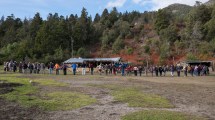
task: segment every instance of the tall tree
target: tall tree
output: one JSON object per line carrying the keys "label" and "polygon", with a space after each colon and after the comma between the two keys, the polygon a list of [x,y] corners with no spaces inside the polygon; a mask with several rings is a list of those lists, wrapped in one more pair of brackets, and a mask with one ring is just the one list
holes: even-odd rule
{"label": "tall tree", "polygon": [[160,30],[167,28],[170,24],[171,16],[171,15],[164,10],[158,10],[157,16],[155,22],[155,28],[159,34]]}

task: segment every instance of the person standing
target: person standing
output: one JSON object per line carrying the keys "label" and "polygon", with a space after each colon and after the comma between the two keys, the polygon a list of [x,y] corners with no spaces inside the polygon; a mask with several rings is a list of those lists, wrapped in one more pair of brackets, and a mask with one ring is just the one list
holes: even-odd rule
{"label": "person standing", "polygon": [[58,63],[56,63],[54,67],[54,68],[56,71],[56,75],[59,75],[59,69],[60,67]]}
{"label": "person standing", "polygon": [[108,69],[109,69],[107,64],[106,63],[104,67],[105,71],[105,74],[108,75]]}
{"label": "person standing", "polygon": [[41,67],[40,63],[37,63],[37,74],[39,74],[40,73]]}
{"label": "person standing", "polygon": [[167,68],[164,64],[163,66],[163,71],[165,77],[166,75]]}
{"label": "person standing", "polygon": [[109,70],[109,74],[113,74],[113,64],[108,65],[110,66]]}
{"label": "person standing", "polygon": [[26,63],[24,61],[23,66],[23,73],[26,74],[27,70],[28,67]]}
{"label": "person standing", "polygon": [[43,63],[41,63],[41,70],[42,74],[45,74],[45,64]]}
{"label": "person standing", "polygon": [[155,67],[155,72],[157,78],[158,76],[159,69],[156,65]]}
{"label": "person standing", "polygon": [[121,65],[121,70],[122,74],[121,72],[122,76],[125,76],[125,69],[126,67],[124,63]]}
{"label": "person standing", "polygon": [[150,70],[152,77],[153,77],[154,70],[155,70],[154,66],[152,66],[151,65]]}
{"label": "person standing", "polygon": [[94,67],[93,63],[90,63],[89,68],[90,66],[91,75],[93,75]]}
{"label": "person standing", "polygon": [[134,75],[137,76],[138,67],[137,69],[136,65],[133,69],[134,69]]}
{"label": "person standing", "polygon": [[7,64],[6,63],[8,62],[4,62],[4,69],[5,73],[7,69]]}
{"label": "person standing", "polygon": [[73,71],[73,75],[76,75],[76,72],[77,66],[74,62],[71,67]]}
{"label": "person standing", "polygon": [[102,75],[102,64],[101,64],[97,66],[99,74],[100,75]]}
{"label": "person standing", "polygon": [[199,66],[195,65],[194,70],[194,76],[198,76],[198,67]]}
{"label": "person standing", "polygon": [[142,75],[143,67],[140,65],[138,69],[139,71],[139,75],[141,76]]}
{"label": "person standing", "polygon": [[85,75],[86,73],[86,64],[84,62],[82,65],[82,75]]}
{"label": "person standing", "polygon": [[160,65],[158,69],[159,69],[160,76],[162,76],[163,69]]}
{"label": "person standing", "polygon": [[30,72],[31,75],[33,72],[34,67],[32,63],[29,62],[29,67],[28,65]]}
{"label": "person standing", "polygon": [[181,68],[178,64],[176,67],[177,75],[179,78],[180,76]]}
{"label": "person standing", "polygon": [[18,68],[19,66],[19,73],[22,73],[22,62],[20,62]]}
{"label": "person standing", "polygon": [[113,65],[113,74],[116,75],[116,67],[117,66]]}
{"label": "person standing", "polygon": [[187,77],[188,67],[186,64],[183,69],[184,71],[184,77]]}
{"label": "person standing", "polygon": [[52,73],[54,67],[54,65],[51,61],[48,67],[49,69],[49,74],[53,74]]}
{"label": "person standing", "polygon": [[15,60],[13,63],[13,72],[16,72],[17,68],[17,62]]}
{"label": "person standing", "polygon": [[63,71],[63,74],[66,75],[67,75],[67,66],[64,62],[62,67]]}
{"label": "person standing", "polygon": [[194,70],[194,66],[192,64],[190,67],[190,73],[193,78]]}
{"label": "person standing", "polygon": [[172,78],[174,75],[174,68],[175,70],[174,65],[171,65],[170,69]]}

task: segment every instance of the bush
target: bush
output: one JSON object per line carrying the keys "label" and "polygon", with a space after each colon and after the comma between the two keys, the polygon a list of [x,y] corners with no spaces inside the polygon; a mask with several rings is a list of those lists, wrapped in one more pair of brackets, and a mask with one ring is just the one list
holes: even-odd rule
{"label": "bush", "polygon": [[89,55],[86,49],[82,47],[78,49],[77,54],[78,55],[81,57],[87,57]]}
{"label": "bush", "polygon": [[148,54],[150,54],[150,48],[147,44],[145,47],[144,45],[144,52]]}
{"label": "bush", "polygon": [[132,53],[133,55],[133,49],[132,48],[128,48],[127,50],[127,54],[131,55]]}
{"label": "bush", "polygon": [[194,54],[190,53],[189,52],[186,56],[186,60],[198,60],[198,59]]}

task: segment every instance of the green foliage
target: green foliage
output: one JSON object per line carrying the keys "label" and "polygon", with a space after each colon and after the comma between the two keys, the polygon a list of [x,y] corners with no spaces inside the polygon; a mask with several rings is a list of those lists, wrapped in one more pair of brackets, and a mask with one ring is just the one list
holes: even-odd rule
{"label": "green foliage", "polygon": [[167,28],[170,24],[171,15],[170,14],[165,11],[167,10],[158,10],[158,11],[155,23],[155,28],[159,34],[160,30]]}
{"label": "green foliage", "polygon": [[210,43],[210,46],[211,50],[214,55],[215,55],[215,38],[211,41],[210,41],[209,45]]}
{"label": "green foliage", "polygon": [[52,62],[54,58],[49,54],[47,54],[46,56],[45,54],[44,63],[49,63],[51,60]]}
{"label": "green foliage", "polygon": [[118,35],[120,34],[120,37],[121,35],[124,39],[125,37],[125,36],[129,34],[130,30],[130,24],[128,22],[119,20],[120,21],[115,22],[114,27],[115,30],[116,28],[118,32],[119,30],[119,34],[118,33],[115,37]]}
{"label": "green foliage", "polygon": [[122,120],[204,120],[204,118],[200,118],[200,117],[193,116],[178,112],[167,111],[151,110],[145,110],[147,111],[143,111],[131,113],[122,117]]}
{"label": "green foliage", "polygon": [[81,57],[88,57],[89,55],[88,51],[84,48],[82,47],[78,49],[77,54],[78,55]]}
{"label": "green foliage", "polygon": [[169,5],[168,7],[164,8],[167,12],[172,13],[173,17],[177,19],[178,20],[183,20],[192,9],[192,7],[188,5],[180,4],[174,3],[176,4]]}
{"label": "green foliage", "polygon": [[195,54],[189,53],[186,55],[186,60],[192,60],[190,61],[194,60],[194,61],[199,59],[194,55]]}
{"label": "green foliage", "polygon": [[119,53],[121,49],[125,48],[124,47],[124,44],[122,39],[121,39],[119,36],[115,42],[114,42],[112,47],[113,51],[113,53]]}
{"label": "green foliage", "polygon": [[148,54],[150,54],[150,46],[146,45],[144,47],[144,52]]}
{"label": "green foliage", "polygon": [[54,57],[55,61],[62,61],[63,59],[63,55],[64,57],[63,53],[64,54],[62,49],[61,46],[59,48],[55,50],[55,52]]}
{"label": "green foliage", "polygon": [[131,55],[132,53],[133,55],[133,51],[134,51],[130,46],[127,50],[127,54]]}
{"label": "green foliage", "polygon": [[177,55],[179,55],[181,52],[182,54],[182,52],[186,47],[185,43],[178,40],[174,42],[175,47]]}
{"label": "green foliage", "polygon": [[215,28],[212,26],[215,26],[215,7],[214,5],[213,9],[211,17],[212,17],[204,26],[206,33],[206,39],[209,41],[213,39],[214,37]]}
{"label": "green foliage", "polygon": [[168,28],[160,30],[159,36],[160,35],[162,41],[166,41],[172,43],[174,43],[177,39],[178,38],[177,33],[176,27],[174,25],[170,25]]}
{"label": "green foliage", "polygon": [[161,48],[160,49],[160,53],[159,62],[160,64],[164,64],[165,60],[169,57],[171,56],[171,51],[170,53],[171,49],[170,51],[170,46],[167,42],[166,44],[162,44]]}
{"label": "green foliage", "polygon": [[[49,13],[46,21],[41,18],[40,13],[36,13],[33,18],[21,20],[20,18],[16,18],[13,14],[6,18],[2,17],[0,21],[0,62],[12,59],[20,60],[24,57],[28,55],[30,60],[47,62],[50,61],[57,61],[59,62],[69,58],[72,51],[72,45],[71,38],[73,38],[73,50],[77,52],[74,57],[83,56],[90,57],[91,54],[86,51],[90,48],[100,45],[100,55],[111,51],[114,53],[119,53],[121,49],[124,49],[125,40],[129,39],[134,41],[134,45],[140,42],[144,44],[146,43],[149,47],[144,48],[145,52],[149,54],[149,51],[155,52],[161,56],[161,61],[165,61],[173,53],[185,53],[190,50],[196,54],[202,54],[206,53],[210,56],[214,54],[213,46],[206,44],[205,42],[210,43],[215,38],[214,34],[215,30],[213,26],[215,26],[215,6],[210,6],[210,7],[200,4],[193,7],[179,4],[174,4],[162,9],[161,9],[156,12],[148,12],[140,13],[136,11],[120,13],[115,7],[112,10],[104,9],[101,15],[97,13],[94,18],[94,21],[88,14],[87,10],[83,8],[80,16],[71,14],[70,16],[66,17],[58,15],[58,13]],[[167,43],[172,47],[167,49],[173,52],[165,54],[160,52],[161,47],[165,51],[163,46]],[[147,39],[151,39],[149,44],[144,41]],[[136,48],[141,48],[138,44]],[[204,43],[204,47],[200,45]],[[136,52],[136,49],[132,50]],[[157,35],[155,32],[156,29]],[[195,49],[200,48],[202,49]]]}

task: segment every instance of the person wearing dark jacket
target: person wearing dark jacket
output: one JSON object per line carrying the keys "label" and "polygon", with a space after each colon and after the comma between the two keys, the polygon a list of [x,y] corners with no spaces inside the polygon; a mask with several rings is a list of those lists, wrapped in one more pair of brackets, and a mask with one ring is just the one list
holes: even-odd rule
{"label": "person wearing dark jacket", "polygon": [[155,71],[157,78],[158,76],[159,69],[156,65],[155,67]]}
{"label": "person wearing dark jacket", "polygon": [[143,68],[141,67],[143,66],[139,66],[138,68],[140,76],[142,75]]}
{"label": "person wearing dark jacket", "polygon": [[176,67],[177,75],[179,78],[180,76],[181,68],[178,64]]}
{"label": "person wearing dark jacket", "polygon": [[158,69],[159,69],[160,76],[162,76],[163,69],[160,65]]}
{"label": "person wearing dark jacket", "polygon": [[63,63],[62,70],[63,70],[63,74],[66,75],[67,75],[67,65]]}

